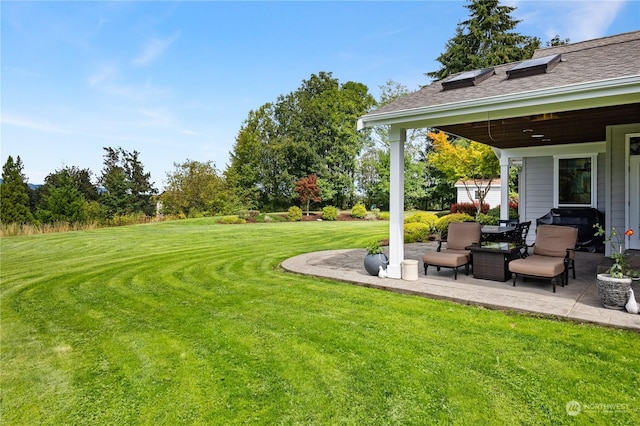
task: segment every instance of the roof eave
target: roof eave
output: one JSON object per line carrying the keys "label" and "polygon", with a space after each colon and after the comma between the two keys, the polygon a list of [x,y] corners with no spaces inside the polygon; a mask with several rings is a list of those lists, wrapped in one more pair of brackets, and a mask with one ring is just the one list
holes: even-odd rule
{"label": "roof eave", "polygon": [[486,120],[489,115],[491,119],[497,119],[517,117],[526,114],[534,114],[547,111],[552,104],[555,111],[590,108],[638,102],[640,95],[640,74],[610,79],[555,87],[438,105],[387,112],[366,114],[358,119],[357,130],[382,125],[406,125],[407,128],[434,127],[475,121]]}

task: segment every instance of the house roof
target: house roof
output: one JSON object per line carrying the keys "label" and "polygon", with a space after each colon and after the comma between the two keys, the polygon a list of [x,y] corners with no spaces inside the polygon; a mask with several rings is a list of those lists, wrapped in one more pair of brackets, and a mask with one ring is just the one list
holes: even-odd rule
{"label": "house roof", "polygon": [[[540,49],[535,52],[533,59],[560,54],[561,61],[543,73],[516,78],[508,78],[507,72],[522,62],[494,66],[495,74],[471,86],[443,90],[443,83],[459,75],[435,82],[361,117],[359,128],[384,124],[395,124],[405,128],[433,127],[497,147],[505,148],[547,144],[577,143],[605,140],[605,126],[640,121],[640,31],[636,31],[588,41]],[[544,135],[532,141],[531,134]]]}

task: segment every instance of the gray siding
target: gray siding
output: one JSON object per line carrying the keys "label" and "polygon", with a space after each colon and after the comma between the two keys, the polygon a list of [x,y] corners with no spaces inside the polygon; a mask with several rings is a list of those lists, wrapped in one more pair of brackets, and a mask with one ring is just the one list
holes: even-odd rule
{"label": "gray siding", "polygon": [[596,208],[600,211],[606,214],[606,160],[607,157],[605,153],[600,153],[597,158],[597,201]]}
{"label": "gray siding", "polygon": [[547,157],[531,157],[523,159],[524,163],[523,184],[525,185],[526,199],[526,204],[524,207],[524,217],[520,221],[532,221],[527,240],[529,244],[535,242],[535,231],[536,219],[546,214],[553,206],[553,157],[549,156]]}

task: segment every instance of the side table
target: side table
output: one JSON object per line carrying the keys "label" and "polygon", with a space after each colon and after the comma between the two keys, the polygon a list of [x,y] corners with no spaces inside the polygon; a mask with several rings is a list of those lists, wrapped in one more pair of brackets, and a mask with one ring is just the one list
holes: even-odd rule
{"label": "side table", "polygon": [[486,242],[484,243],[476,244],[466,247],[471,253],[473,274],[474,278],[498,281],[506,281],[511,278],[508,266],[509,262],[519,257],[521,247],[513,243]]}

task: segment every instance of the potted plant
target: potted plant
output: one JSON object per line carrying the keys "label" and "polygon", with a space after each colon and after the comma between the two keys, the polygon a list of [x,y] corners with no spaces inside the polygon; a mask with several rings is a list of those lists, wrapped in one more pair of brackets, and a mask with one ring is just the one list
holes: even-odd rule
{"label": "potted plant", "polygon": [[381,267],[386,270],[388,263],[388,259],[379,241],[375,240],[370,243],[366,248],[367,254],[364,259],[364,265],[367,272],[371,275],[377,276],[379,273],[379,268]]}
{"label": "potted plant", "polygon": [[597,274],[596,284],[600,300],[605,308],[623,310],[629,298],[632,279],[630,275],[632,271],[628,268],[625,256],[624,241],[624,237],[631,237],[635,232],[631,229],[627,230],[621,235],[614,226],[611,230],[611,234],[607,236],[600,223],[593,226],[596,230],[595,236],[605,236],[605,242],[611,243],[612,252],[610,256],[613,260],[613,264],[606,273],[601,274]]}

